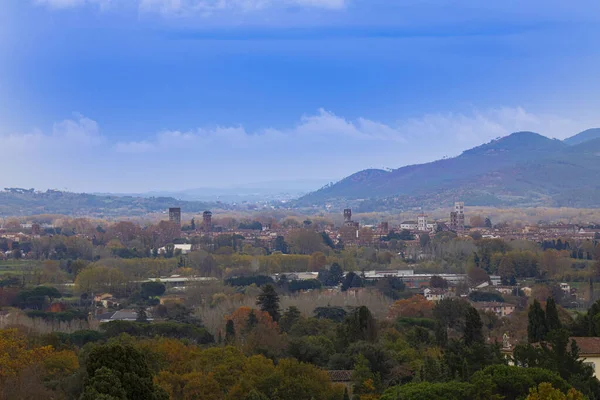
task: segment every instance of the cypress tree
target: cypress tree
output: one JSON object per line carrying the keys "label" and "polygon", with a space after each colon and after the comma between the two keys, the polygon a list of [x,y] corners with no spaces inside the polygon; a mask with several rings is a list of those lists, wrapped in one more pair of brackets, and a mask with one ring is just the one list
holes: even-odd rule
{"label": "cypress tree", "polygon": [[344,390],[343,400],[350,400],[350,396],[349,395],[348,390],[346,387]]}
{"label": "cypress tree", "polygon": [[528,314],[528,341],[531,343],[536,343],[541,341],[545,338],[547,331],[546,318],[545,313],[540,304],[537,300],[534,300],[534,303],[530,306]]}
{"label": "cypress tree", "polygon": [[464,336],[465,345],[470,346],[477,343],[482,344],[484,341],[482,327],[483,329],[483,324],[480,317],[479,312],[475,308],[471,307],[466,311],[466,316]]}
{"label": "cypress tree", "polygon": [[556,329],[560,329],[562,326],[560,321],[556,304],[553,298],[551,297],[547,299],[546,312],[546,324],[548,332]]}
{"label": "cypress tree", "polygon": [[233,321],[229,319],[226,324],[225,335],[225,344],[230,345],[234,343],[236,334],[235,331],[235,327]]}

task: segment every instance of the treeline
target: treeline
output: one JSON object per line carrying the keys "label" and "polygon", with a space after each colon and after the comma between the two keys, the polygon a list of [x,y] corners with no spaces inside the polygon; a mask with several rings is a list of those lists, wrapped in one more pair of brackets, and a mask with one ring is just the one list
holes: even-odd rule
{"label": "treeline", "polygon": [[[534,301],[528,316],[528,342],[514,347],[512,367],[498,343],[488,340],[488,319],[463,299],[445,299],[434,305],[420,296],[397,301],[391,308],[388,320],[376,320],[368,308],[319,307],[308,317],[293,306],[281,311],[279,294],[274,286],[266,284],[256,299],[256,308],[241,307],[224,317],[222,327],[215,336],[208,334],[199,321],[132,322],[116,321],[103,324],[100,331],[80,331],[69,334],[57,333],[26,337],[14,330],[0,331],[0,356],[11,353],[11,362],[0,367],[0,394],[4,398],[26,398],[109,399],[132,399],[288,400],[403,399],[453,400],[570,398],[595,400],[600,398],[600,384],[580,358],[576,346],[568,340],[569,335],[591,327],[590,323],[600,312],[600,301],[587,314],[572,322],[562,320],[558,308],[550,298],[544,306]],[[326,370],[345,371],[350,380],[348,387],[332,384]],[[172,305],[173,310],[165,310],[165,318],[195,318],[184,310]],[[147,287],[147,295],[159,287]]]}

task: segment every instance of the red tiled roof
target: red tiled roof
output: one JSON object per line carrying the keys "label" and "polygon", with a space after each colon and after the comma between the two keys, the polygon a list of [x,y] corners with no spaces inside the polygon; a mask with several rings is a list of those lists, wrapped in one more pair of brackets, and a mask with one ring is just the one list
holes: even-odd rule
{"label": "red tiled roof", "polygon": [[351,370],[329,370],[331,371],[327,371],[332,382],[347,382],[351,381],[353,371]]}
{"label": "red tiled roof", "polygon": [[584,356],[587,354],[600,354],[600,337],[569,337],[576,341],[578,348],[579,346],[579,351],[580,355]]}

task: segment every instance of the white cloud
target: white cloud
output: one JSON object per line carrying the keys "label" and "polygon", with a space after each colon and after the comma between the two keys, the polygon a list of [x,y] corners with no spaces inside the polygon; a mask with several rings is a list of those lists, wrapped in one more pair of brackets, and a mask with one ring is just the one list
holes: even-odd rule
{"label": "white cloud", "polygon": [[298,124],[292,128],[281,130],[270,128],[249,132],[243,127],[230,127],[200,128],[191,132],[169,131],[161,132],[153,138],[140,141],[116,143],[115,150],[122,153],[134,153],[188,149],[195,147],[200,148],[207,146],[227,146],[260,149],[282,149],[296,145],[304,146],[324,144],[330,144],[335,141],[339,141],[342,147],[344,142],[355,144],[359,143],[390,142],[395,143],[404,142],[401,132],[394,128],[379,122],[361,118],[356,121],[347,120],[321,108],[315,115],[304,115]]}
{"label": "white cloud", "polygon": [[75,149],[80,150],[93,147],[99,145],[104,142],[104,138],[100,133],[98,124],[94,121],[79,114],[75,114],[73,119],[67,119],[54,124],[50,133],[46,134],[42,131],[37,129],[30,133],[20,134],[11,133],[4,135],[0,134],[0,141],[4,150],[8,149],[8,153],[12,153],[22,151],[26,151],[30,153],[49,153],[59,151],[65,149],[70,151]]}
{"label": "white cloud", "polygon": [[271,8],[282,8],[297,7],[331,9],[341,9],[345,7],[347,0],[32,0],[37,4],[59,9],[64,8],[71,8],[89,5],[98,5],[104,8],[111,6],[137,6],[141,11],[171,15],[209,14],[215,12],[229,10],[250,11]]}
{"label": "white cloud", "polygon": [[101,7],[106,7],[119,0],[34,0],[34,3],[44,6],[61,9],[62,8],[70,8],[88,5],[97,5]]}
{"label": "white cloud", "polygon": [[450,145],[454,150],[462,150],[517,131],[533,131],[547,136],[563,139],[591,126],[581,121],[577,121],[552,115],[541,115],[530,113],[521,108],[502,107],[484,110],[474,110],[470,113],[443,113],[427,114],[420,117],[407,119],[391,124],[360,118],[354,121],[346,119],[321,108],[316,114],[303,116],[298,124],[288,129],[278,129],[268,128],[249,133],[244,127],[230,127],[200,128],[189,132],[173,131],[164,131],[152,137],[139,141],[116,143],[115,150],[122,153],[136,153],[197,148],[208,146],[223,146],[282,149],[295,144],[307,145],[330,144],[338,141],[341,148],[346,145],[369,146],[375,145],[409,146],[414,143],[423,142],[434,149],[435,143],[427,141],[435,139],[441,141],[443,151]]}
{"label": "white cloud", "polygon": [[563,139],[590,127],[586,122],[579,120],[574,120],[550,114],[536,114],[528,112],[522,108],[503,107],[484,110],[473,110],[470,114],[452,113],[444,113],[428,114],[421,117],[398,122],[397,129],[408,137],[415,139],[424,137],[439,138],[453,138],[462,146],[476,145],[491,139],[519,131],[532,131],[553,138]]}
{"label": "white cloud", "polygon": [[[600,125],[600,120],[584,121],[529,112],[522,108],[504,107],[463,113],[439,113],[387,123],[364,118],[348,119],[322,109],[303,117],[286,129],[267,128],[251,131],[241,126],[204,127],[189,131],[169,130],[143,137],[136,141],[119,141],[114,135],[102,134],[96,122],[80,115],[55,124],[47,134],[39,130],[24,134],[0,134],[2,163],[16,167],[0,179],[3,186],[68,188],[74,190],[131,192],[153,189],[170,189],[241,183],[250,180],[283,180],[323,177],[342,177],[365,168],[400,167],[404,165],[429,161],[458,154],[462,151],[515,131],[530,130],[552,137],[565,138],[585,129]],[[180,175],[173,171],[186,171]]]}

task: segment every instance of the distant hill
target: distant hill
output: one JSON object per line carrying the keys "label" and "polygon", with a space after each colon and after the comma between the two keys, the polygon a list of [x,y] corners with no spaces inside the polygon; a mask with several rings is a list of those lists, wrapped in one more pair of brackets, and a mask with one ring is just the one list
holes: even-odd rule
{"label": "distant hill", "polygon": [[44,214],[60,214],[76,216],[112,217],[127,216],[138,216],[150,213],[166,211],[170,207],[181,207],[183,212],[199,213],[208,209],[223,208],[229,208],[225,204],[191,201],[186,202],[167,197],[153,197],[147,198],[127,196],[115,196],[65,192],[51,190],[44,192],[36,192],[32,190],[6,190],[0,192],[0,216],[14,216]]}
{"label": "distant hill", "polygon": [[583,143],[592,140],[596,139],[600,139],[600,128],[592,128],[594,129],[589,129],[582,132],[578,134],[564,140],[568,145],[575,145]]}
{"label": "distant hill", "polygon": [[[465,151],[459,156],[423,164],[406,166],[392,171],[374,170],[361,171],[299,199],[296,205],[305,206],[329,204],[335,206],[352,205],[363,211],[425,206],[436,207],[448,205],[459,199],[472,205],[507,206],[533,206],[538,205],[584,207],[600,206],[600,183],[595,177],[600,176],[600,138],[572,145],[531,132],[518,132],[483,145]],[[578,140],[595,136],[582,133]]]}

